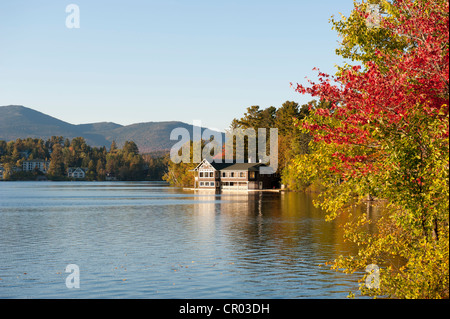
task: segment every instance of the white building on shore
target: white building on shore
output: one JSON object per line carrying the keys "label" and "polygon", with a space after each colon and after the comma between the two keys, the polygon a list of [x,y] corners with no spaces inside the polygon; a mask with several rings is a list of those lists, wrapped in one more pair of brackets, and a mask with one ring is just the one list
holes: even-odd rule
{"label": "white building on shore", "polygon": [[86,177],[86,169],[85,169],[78,167],[70,167],[69,169],[68,167],[68,172],[67,176],[71,178],[77,179],[81,179]]}
{"label": "white building on shore", "polygon": [[35,160],[28,160],[23,162],[22,166],[22,170],[26,172],[31,172],[37,169],[43,173],[47,173],[48,169],[49,169],[50,161],[40,160],[42,159],[37,159]]}

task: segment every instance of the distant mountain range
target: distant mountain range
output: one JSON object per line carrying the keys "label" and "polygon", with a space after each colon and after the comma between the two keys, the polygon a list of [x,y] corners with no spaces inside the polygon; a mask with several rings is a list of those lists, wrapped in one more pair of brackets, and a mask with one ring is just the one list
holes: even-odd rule
{"label": "distant mountain range", "polygon": [[75,137],[83,137],[90,146],[104,146],[109,147],[114,139],[120,148],[126,141],[134,141],[137,145],[141,153],[146,153],[158,151],[168,151],[177,141],[170,140],[170,134],[173,129],[179,127],[186,128],[190,133],[192,138],[193,126],[184,122],[176,121],[138,123],[125,126],[110,122],[104,122],[74,125],[37,111],[23,106],[14,105],[0,106],[0,140],[9,141],[27,137],[40,138],[45,140],[53,136],[60,136],[71,139]]}

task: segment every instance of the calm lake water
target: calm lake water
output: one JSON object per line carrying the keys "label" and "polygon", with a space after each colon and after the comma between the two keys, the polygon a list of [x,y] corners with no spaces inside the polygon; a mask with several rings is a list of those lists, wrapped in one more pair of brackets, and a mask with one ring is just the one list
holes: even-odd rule
{"label": "calm lake water", "polygon": [[[330,270],[327,266],[318,266],[352,249],[342,239],[342,231],[336,222],[325,222],[323,212],[313,207],[311,195],[294,193],[240,193],[228,194],[196,193],[149,182],[1,182],[0,187],[0,298],[287,298],[345,298],[350,290],[358,289],[358,276],[347,275]],[[67,289],[65,268],[69,263],[78,265],[80,272],[80,288]]]}

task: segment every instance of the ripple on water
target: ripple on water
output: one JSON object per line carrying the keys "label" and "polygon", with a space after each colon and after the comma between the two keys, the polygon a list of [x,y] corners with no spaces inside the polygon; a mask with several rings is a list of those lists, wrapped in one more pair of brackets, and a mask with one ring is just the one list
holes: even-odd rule
{"label": "ripple on water", "polygon": [[[356,278],[336,273],[317,265],[333,259],[347,247],[340,241],[333,225],[324,221],[321,213],[311,207],[311,198],[300,195],[288,195],[281,198],[279,194],[199,195],[150,183],[53,183],[0,183],[0,298],[344,298],[350,289],[357,287]],[[65,284],[66,277],[65,266],[72,263],[80,266],[80,289],[68,289]]]}

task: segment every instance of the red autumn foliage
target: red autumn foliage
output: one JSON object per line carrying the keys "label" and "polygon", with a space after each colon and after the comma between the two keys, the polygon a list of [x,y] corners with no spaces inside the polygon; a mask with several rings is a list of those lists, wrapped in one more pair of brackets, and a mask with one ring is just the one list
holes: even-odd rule
{"label": "red autumn foliage", "polygon": [[[332,76],[318,71],[319,83],[310,82],[310,88],[297,84],[296,91],[302,94],[309,94],[332,103],[331,109],[317,109],[315,114],[324,118],[333,118],[339,125],[306,122],[302,125],[314,134],[316,140],[343,145],[370,145],[377,142],[372,137],[372,132],[377,126],[392,127],[399,131],[408,131],[409,115],[420,109],[426,116],[433,117],[446,121],[449,109],[449,26],[448,1],[430,1],[400,0],[395,3],[401,13],[395,23],[383,20],[382,25],[408,40],[411,48],[403,51],[387,52],[375,52],[384,62],[382,71],[379,65],[369,61],[363,70],[361,66],[355,66],[338,76]],[[334,154],[343,163],[363,162],[368,158],[364,156],[349,157],[344,155]],[[440,137],[448,137],[448,125],[443,125],[444,131]]]}

